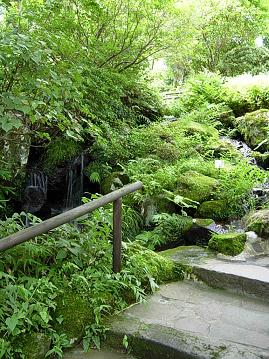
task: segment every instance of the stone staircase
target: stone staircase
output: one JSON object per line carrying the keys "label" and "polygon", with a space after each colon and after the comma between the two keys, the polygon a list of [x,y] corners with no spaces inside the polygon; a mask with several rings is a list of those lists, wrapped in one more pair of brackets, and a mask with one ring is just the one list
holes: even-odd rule
{"label": "stone staircase", "polygon": [[163,255],[171,257],[174,261],[186,264],[193,269],[189,279],[183,281],[162,285],[159,291],[149,298],[148,302],[135,305],[116,317],[112,319],[110,332],[108,336],[108,344],[116,347],[121,345],[123,336],[127,335],[131,347],[135,356],[139,358],[154,359],[215,359],[269,359],[269,256],[261,256],[238,262],[219,259],[207,253],[204,249],[197,247],[181,247],[164,251]]}

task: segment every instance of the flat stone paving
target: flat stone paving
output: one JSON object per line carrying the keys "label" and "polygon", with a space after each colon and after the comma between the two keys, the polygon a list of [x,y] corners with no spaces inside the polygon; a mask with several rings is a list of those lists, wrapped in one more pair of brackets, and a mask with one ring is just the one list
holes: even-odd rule
{"label": "flat stone paving", "polygon": [[241,263],[239,262],[227,262],[222,260],[214,259],[208,259],[205,263],[197,265],[197,266],[211,270],[229,274],[235,274],[238,276],[261,281],[269,284],[269,268],[264,264],[268,262],[268,257],[262,259],[251,262],[250,261]]}
{"label": "flat stone paving", "polygon": [[195,275],[210,286],[228,289],[235,292],[242,293],[246,295],[255,296],[263,299],[269,301],[269,256],[267,255],[248,258],[244,260],[237,260],[236,257],[228,257],[220,259],[208,252],[203,248],[193,246],[189,247],[180,247],[161,252],[162,255],[170,257],[174,261],[191,266]]}
{"label": "flat stone paving", "polygon": [[84,352],[82,348],[78,347],[78,348],[73,349],[68,352],[64,355],[64,359],[134,359],[134,357],[128,354],[128,355],[119,351],[114,350],[110,349],[102,349],[101,351],[93,350],[87,353]]}
{"label": "flat stone paving", "polygon": [[146,324],[155,324],[181,331],[197,334],[207,338],[219,339],[225,342],[243,345],[249,347],[254,353],[261,350],[265,355],[260,358],[269,358],[269,304],[260,300],[246,297],[219,289],[213,289],[202,283],[187,281],[162,285],[159,291],[150,298],[147,303],[136,305],[125,311],[124,316],[127,318],[137,319]]}

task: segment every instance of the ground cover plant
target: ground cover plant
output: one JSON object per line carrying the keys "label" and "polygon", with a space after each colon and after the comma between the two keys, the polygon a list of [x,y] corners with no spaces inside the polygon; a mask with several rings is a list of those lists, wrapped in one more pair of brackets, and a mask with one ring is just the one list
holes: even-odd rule
{"label": "ground cover plant", "polygon": [[[101,209],[94,212],[90,217],[79,222],[79,226],[68,224],[60,227],[49,234],[41,236],[7,251],[0,258],[1,303],[0,320],[1,341],[0,346],[0,358],[13,358],[20,357],[31,358],[44,355],[62,357],[63,349],[83,338],[83,343],[86,350],[93,345],[100,348],[100,341],[105,333],[104,317],[122,309],[134,302],[144,301],[146,294],[155,290],[160,282],[175,279],[181,279],[184,273],[181,267],[176,267],[172,262],[144,248],[137,244],[125,243],[123,253],[123,267],[121,273],[115,274],[111,271],[112,263],[111,224],[111,211]],[[23,228],[23,215],[17,214],[8,220],[1,222],[1,237]],[[37,217],[31,220],[38,222]],[[36,356],[32,354],[36,349]]]}

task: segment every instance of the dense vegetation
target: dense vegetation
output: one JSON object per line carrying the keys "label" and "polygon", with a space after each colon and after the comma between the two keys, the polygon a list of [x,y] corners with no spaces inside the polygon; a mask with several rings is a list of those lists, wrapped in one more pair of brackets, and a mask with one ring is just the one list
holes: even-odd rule
{"label": "dense vegetation", "polygon": [[[131,0],[113,1],[77,0],[49,1],[22,0],[18,1],[0,1],[0,150],[1,158],[0,181],[1,238],[24,228],[26,213],[13,213],[22,210],[28,175],[35,170],[45,174],[51,186],[64,187],[67,173],[82,153],[86,162],[80,165],[89,192],[83,200],[88,201],[130,182],[141,179],[144,188],[123,200],[123,270],[117,274],[112,273],[112,208],[108,206],[72,224],[66,225],[0,254],[0,358],[25,358],[62,357],[64,349],[82,339],[86,351],[92,345],[99,347],[106,330],[105,317],[145,298],[146,294],[155,290],[161,282],[183,278],[185,269],[153,251],[169,246],[190,244],[187,235],[195,224],[204,227],[215,221],[226,222],[241,218],[252,210],[258,209],[267,217],[269,202],[261,202],[253,196],[253,188],[268,183],[269,149],[269,82],[265,75],[235,77],[247,72],[253,75],[268,71],[269,66],[267,2],[245,0],[139,1]],[[245,234],[212,235],[208,248],[229,255],[237,255],[244,248]],[[173,90],[176,84],[180,96],[170,103],[161,101],[161,90]],[[167,65],[166,73],[159,75],[149,69],[157,58],[164,58]],[[254,214],[248,222],[249,229],[258,228],[262,234],[268,232],[260,215],[258,225]],[[251,148],[245,157],[233,144],[232,139],[244,140]],[[39,222],[40,218],[28,213],[31,224]],[[223,160],[224,168],[215,167],[215,160]],[[262,46],[254,45],[258,38]]]}

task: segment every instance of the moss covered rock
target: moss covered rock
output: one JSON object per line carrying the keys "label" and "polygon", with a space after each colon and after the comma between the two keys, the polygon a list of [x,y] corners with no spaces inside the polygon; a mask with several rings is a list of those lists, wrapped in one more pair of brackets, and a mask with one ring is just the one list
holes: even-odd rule
{"label": "moss covered rock", "polygon": [[27,335],[25,335],[21,342],[22,347],[21,347],[23,359],[44,359],[46,355],[50,348],[51,340],[46,334],[40,333],[30,333]]}
{"label": "moss covered rock", "polygon": [[246,226],[249,231],[253,231],[257,233],[260,237],[267,238],[269,238],[269,209],[265,209],[250,213],[245,220]]}
{"label": "moss covered rock", "polygon": [[211,226],[209,225],[213,225],[215,223],[214,220],[207,218],[196,218],[192,220],[194,221],[193,222],[197,225],[201,227],[206,227],[204,228]]}
{"label": "moss covered rock", "polygon": [[245,242],[246,242],[246,234],[244,233],[226,233],[224,234],[213,234],[213,235],[209,241],[208,246],[208,248],[223,254],[228,255],[234,256],[239,254],[243,251]]}
{"label": "moss covered rock", "polygon": [[260,110],[249,113],[244,116],[235,119],[235,124],[238,129],[243,136],[247,144],[252,148],[256,147],[263,142],[265,142],[259,147],[259,151],[269,151],[269,141],[268,137],[269,129],[269,110],[265,109]]}
{"label": "moss covered rock", "polygon": [[261,153],[257,151],[253,151],[252,154],[255,159],[256,159],[258,166],[259,166],[265,169],[269,168],[269,152]]}
{"label": "moss covered rock", "polygon": [[90,324],[94,322],[94,316],[93,309],[87,299],[79,293],[70,290],[68,287],[64,292],[61,298],[58,299],[57,309],[56,309],[54,317],[55,319],[54,328],[58,332],[66,334],[69,339],[73,341],[81,339],[84,334],[85,327]]}
{"label": "moss covered rock", "polygon": [[225,200],[213,200],[211,201],[206,201],[201,204],[198,209],[197,214],[199,217],[204,218],[212,218],[212,219],[217,221],[219,220],[223,220],[229,218],[227,203]]}
{"label": "moss covered rock", "polygon": [[178,193],[184,197],[191,199],[200,203],[205,201],[213,197],[214,192],[218,185],[218,181],[215,179],[204,175],[195,171],[188,171],[181,175],[178,179],[177,183]]}

